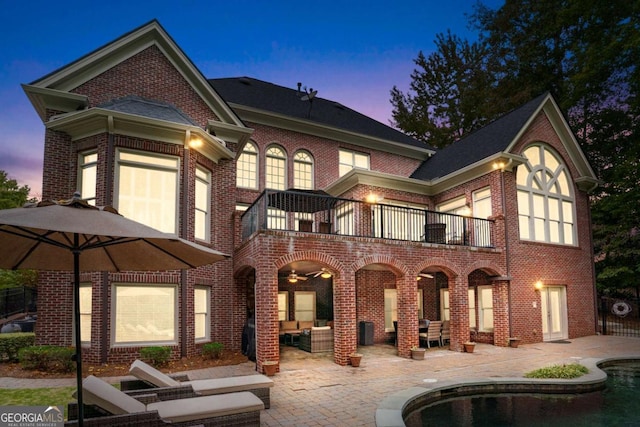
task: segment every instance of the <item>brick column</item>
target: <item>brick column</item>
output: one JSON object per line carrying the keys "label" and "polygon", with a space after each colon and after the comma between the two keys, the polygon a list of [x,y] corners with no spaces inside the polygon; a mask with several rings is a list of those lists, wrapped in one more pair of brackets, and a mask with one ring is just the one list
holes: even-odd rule
{"label": "brick column", "polygon": [[506,280],[493,281],[492,296],[493,294],[493,310],[494,332],[494,345],[497,346],[504,347],[509,345],[508,339],[510,334],[509,321],[509,288],[510,282]]}
{"label": "brick column", "polygon": [[469,340],[470,335],[469,330],[469,314],[468,291],[468,282],[467,277],[459,276],[449,279],[450,327],[451,334],[450,345],[450,350],[459,352],[463,351],[463,343]]}
{"label": "brick column", "polygon": [[397,337],[398,347],[398,355],[402,357],[411,357],[411,347],[419,345],[418,326],[418,308],[416,296],[417,286],[415,276],[410,275],[406,275],[396,280],[397,296],[398,296],[397,305],[398,326]]}
{"label": "brick column", "polygon": [[255,314],[256,342],[256,355],[257,371],[262,372],[262,364],[266,361],[279,361],[279,339],[278,332],[279,328],[278,315],[278,285],[277,272],[276,268],[260,266],[256,268]]}
{"label": "brick column", "polygon": [[357,350],[356,298],[355,274],[352,272],[346,272],[338,277],[334,277],[334,360],[336,364],[344,366],[349,363],[349,355]]}

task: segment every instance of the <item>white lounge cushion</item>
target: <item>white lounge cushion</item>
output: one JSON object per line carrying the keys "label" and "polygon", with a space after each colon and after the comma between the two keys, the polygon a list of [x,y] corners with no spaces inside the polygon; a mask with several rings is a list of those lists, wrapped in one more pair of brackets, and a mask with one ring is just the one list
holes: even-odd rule
{"label": "white lounge cushion", "polygon": [[100,407],[115,415],[142,412],[146,412],[146,406],[137,400],[121,391],[104,381],[92,375],[83,380],[83,402],[87,404],[92,404]]}
{"label": "white lounge cushion", "polygon": [[202,395],[207,395],[245,391],[261,388],[273,387],[274,383],[271,379],[264,375],[253,375],[207,379],[184,381],[179,384],[184,385],[190,385],[193,389],[195,393]]}
{"label": "white lounge cushion", "polygon": [[250,392],[241,392],[237,393],[198,397],[166,401],[151,403],[146,406],[147,410],[152,411],[156,410],[163,421],[175,423],[203,419],[218,416],[222,416],[254,411],[264,409],[264,404],[260,399]]}
{"label": "white lounge cushion", "polygon": [[144,380],[158,387],[176,387],[181,385],[181,383],[177,381],[146,363],[140,360],[135,360],[130,367],[129,373],[142,380]]}

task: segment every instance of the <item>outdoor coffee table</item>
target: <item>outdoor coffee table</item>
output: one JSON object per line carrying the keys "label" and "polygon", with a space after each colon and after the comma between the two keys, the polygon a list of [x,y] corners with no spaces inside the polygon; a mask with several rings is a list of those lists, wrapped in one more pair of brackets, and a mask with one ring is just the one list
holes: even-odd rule
{"label": "outdoor coffee table", "polygon": [[300,332],[288,332],[284,334],[284,341],[285,345],[296,346],[298,345],[299,341]]}

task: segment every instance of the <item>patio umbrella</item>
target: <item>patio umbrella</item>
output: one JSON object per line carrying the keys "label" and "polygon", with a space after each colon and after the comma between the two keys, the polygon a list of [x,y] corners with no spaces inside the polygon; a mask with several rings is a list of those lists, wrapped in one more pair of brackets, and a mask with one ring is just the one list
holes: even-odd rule
{"label": "patio umbrella", "polygon": [[80,199],[77,192],[71,200],[53,202],[48,201],[13,209],[0,210],[0,268],[10,269],[61,270],[74,272],[74,307],[77,378],[77,395],[79,410],[79,423],[82,424],[82,373],[79,295],[80,271],[146,271],[188,269],[217,262],[228,256],[219,252],[159,231],[123,217],[110,207],[95,207]]}

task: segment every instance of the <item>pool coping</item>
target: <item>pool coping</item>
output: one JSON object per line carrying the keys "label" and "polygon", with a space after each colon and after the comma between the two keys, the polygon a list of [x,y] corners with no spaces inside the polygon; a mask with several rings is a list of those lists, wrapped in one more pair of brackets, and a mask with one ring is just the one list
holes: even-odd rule
{"label": "pool coping", "polygon": [[600,368],[616,362],[633,361],[640,360],[640,356],[636,355],[621,356],[602,358],[587,358],[575,361],[588,368],[589,373],[575,379],[532,379],[521,377],[511,377],[481,378],[461,380],[446,380],[420,386],[412,387],[392,394],[384,399],[376,409],[375,418],[375,426],[380,427],[405,427],[404,416],[423,406],[443,399],[485,393],[582,393],[604,389],[607,376]]}

